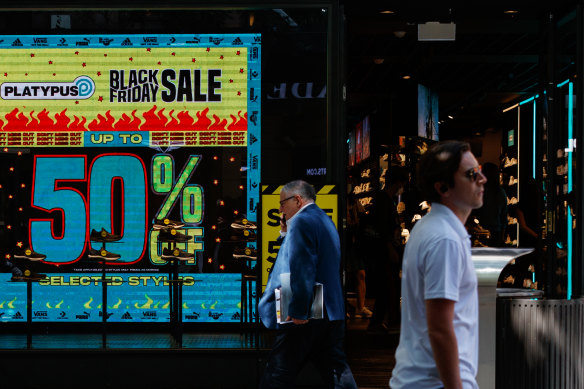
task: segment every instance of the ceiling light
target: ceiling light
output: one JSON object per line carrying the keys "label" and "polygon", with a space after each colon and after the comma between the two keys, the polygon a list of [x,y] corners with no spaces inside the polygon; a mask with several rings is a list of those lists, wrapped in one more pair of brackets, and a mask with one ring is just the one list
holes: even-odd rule
{"label": "ceiling light", "polygon": [[449,119],[453,119],[453,116],[449,115],[448,116]]}
{"label": "ceiling light", "polygon": [[411,79],[411,76],[408,75],[404,75],[402,78],[402,79],[407,80]]}
{"label": "ceiling light", "polygon": [[515,10],[506,10],[505,9],[504,14],[511,14],[513,15],[519,13],[519,11]]}
{"label": "ceiling light", "polygon": [[394,11],[390,10],[384,10],[379,12],[382,14],[394,14]]}
{"label": "ceiling light", "polygon": [[379,65],[384,63],[384,59],[382,58],[376,58],[372,61],[377,65]]}
{"label": "ceiling light", "polygon": [[402,30],[400,31],[395,31],[394,30],[393,35],[396,37],[400,39],[404,37],[405,37],[406,33],[407,32]]}

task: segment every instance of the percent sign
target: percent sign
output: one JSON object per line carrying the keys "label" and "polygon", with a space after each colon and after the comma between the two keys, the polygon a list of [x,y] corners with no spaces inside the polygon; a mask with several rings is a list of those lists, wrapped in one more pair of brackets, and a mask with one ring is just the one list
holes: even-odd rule
{"label": "percent sign", "polygon": [[157,155],[153,158],[152,165],[152,183],[154,192],[161,194],[168,193],[164,202],[158,212],[156,217],[160,219],[166,218],[179,197],[182,197],[182,204],[181,211],[182,219],[185,223],[194,224],[201,223],[203,215],[203,190],[201,186],[192,184],[186,185],[197,166],[201,157],[200,155],[191,155],[188,161],[184,166],[177,180],[174,182],[174,160],[172,156],[168,155]]}

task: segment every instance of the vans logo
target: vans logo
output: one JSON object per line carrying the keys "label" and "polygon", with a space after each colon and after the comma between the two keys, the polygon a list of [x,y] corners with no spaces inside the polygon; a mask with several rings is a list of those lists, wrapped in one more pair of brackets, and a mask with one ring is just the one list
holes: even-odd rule
{"label": "vans logo", "polygon": [[33,38],[33,42],[32,46],[41,47],[47,47],[48,45],[48,39],[46,38]]}
{"label": "vans logo", "polygon": [[144,37],[142,42],[141,45],[155,46],[158,45],[158,38],[156,37]]}

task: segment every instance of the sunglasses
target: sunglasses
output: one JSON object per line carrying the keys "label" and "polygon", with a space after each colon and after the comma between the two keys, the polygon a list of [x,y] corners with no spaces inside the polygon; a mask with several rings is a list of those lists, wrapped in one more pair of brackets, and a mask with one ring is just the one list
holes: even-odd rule
{"label": "sunglasses", "polygon": [[468,170],[465,172],[465,176],[470,180],[474,182],[477,181],[477,180],[482,173],[482,170],[480,166],[478,166]]}

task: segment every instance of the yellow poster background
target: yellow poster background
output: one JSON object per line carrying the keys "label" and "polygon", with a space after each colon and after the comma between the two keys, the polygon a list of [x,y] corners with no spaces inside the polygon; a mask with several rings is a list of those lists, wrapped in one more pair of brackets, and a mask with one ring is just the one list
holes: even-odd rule
{"label": "yellow poster background", "polygon": [[[269,186],[262,185],[262,217],[261,251],[262,259],[262,291],[265,289],[270,271],[278,253],[279,247],[277,240],[280,235],[279,215],[279,205],[281,186],[270,193],[264,193]],[[338,212],[338,195],[329,193],[334,191],[335,185],[326,185],[317,189],[317,196],[316,203],[332,220],[337,228]]]}
{"label": "yellow poster background", "polygon": [[[243,117],[247,112],[247,47],[210,47],[206,48],[178,47],[146,47],[134,48],[106,47],[101,48],[47,48],[3,49],[0,56],[0,83],[60,82],[69,83],[81,76],[89,76],[95,82],[95,92],[89,99],[67,100],[0,100],[0,126],[4,130],[18,118],[18,125],[31,125],[26,130],[54,130],[49,123],[63,123],[63,115],[68,119],[68,128],[74,130],[126,130],[129,123],[139,126],[131,130],[142,129],[146,121],[144,114],[154,116],[154,121],[159,127],[180,121],[180,113],[187,113],[196,122],[202,115],[209,119],[208,125],[226,129],[233,124],[246,122]],[[157,101],[133,103],[127,102],[110,102],[110,70],[124,70],[127,85],[129,72],[135,69],[158,70],[158,78],[164,69],[173,69],[178,73],[182,69],[201,69],[201,93],[207,93],[207,69],[218,69],[222,70],[220,92],[221,102],[177,102],[167,103],[162,100],[160,94],[165,89],[159,80]],[[34,123],[45,123],[43,128],[34,127]]]}

